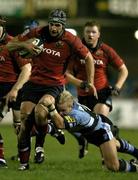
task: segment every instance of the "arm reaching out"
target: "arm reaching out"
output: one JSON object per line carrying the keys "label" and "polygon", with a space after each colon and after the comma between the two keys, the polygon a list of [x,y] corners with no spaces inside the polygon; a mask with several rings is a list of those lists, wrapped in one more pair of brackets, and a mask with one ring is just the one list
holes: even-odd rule
{"label": "arm reaching out", "polygon": [[9,51],[12,51],[17,50],[21,51],[21,52],[26,50],[30,55],[29,57],[35,56],[41,53],[42,52],[42,48],[41,46],[36,44],[36,41],[37,43],[39,39],[35,38],[32,38],[24,41],[20,41],[18,38],[18,36],[16,37],[12,40],[8,42],[8,44],[6,45]]}

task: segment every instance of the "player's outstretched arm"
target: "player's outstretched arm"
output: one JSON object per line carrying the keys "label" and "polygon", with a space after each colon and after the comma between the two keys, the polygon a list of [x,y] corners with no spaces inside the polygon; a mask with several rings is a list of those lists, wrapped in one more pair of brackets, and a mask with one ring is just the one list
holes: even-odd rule
{"label": "player's outstretched arm", "polygon": [[[23,54],[27,53],[26,54],[30,53],[29,54],[29,57],[35,56],[41,53],[43,48],[42,47],[42,46],[36,44],[36,42],[39,42],[39,39],[37,38],[31,38],[27,40],[23,41],[21,41],[17,38],[19,37],[17,35],[14,39],[13,37],[13,40],[9,41],[7,45],[6,45],[9,51],[13,51],[17,50],[20,52],[18,53],[22,56],[22,54],[19,53],[22,53],[23,51],[27,51],[24,53]],[[28,57],[23,56],[26,58]]]}

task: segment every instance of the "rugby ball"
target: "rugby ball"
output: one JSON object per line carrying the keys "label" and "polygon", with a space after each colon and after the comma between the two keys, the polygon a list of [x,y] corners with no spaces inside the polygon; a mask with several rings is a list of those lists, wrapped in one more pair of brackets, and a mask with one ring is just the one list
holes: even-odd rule
{"label": "rugby ball", "polygon": [[39,55],[43,50],[44,45],[43,44],[42,40],[38,38],[32,38],[26,41],[29,45],[29,43],[34,45],[37,46],[37,51],[35,51],[36,54],[35,55],[30,53],[27,49],[23,49],[19,51],[19,55],[24,58],[31,58],[31,57]]}

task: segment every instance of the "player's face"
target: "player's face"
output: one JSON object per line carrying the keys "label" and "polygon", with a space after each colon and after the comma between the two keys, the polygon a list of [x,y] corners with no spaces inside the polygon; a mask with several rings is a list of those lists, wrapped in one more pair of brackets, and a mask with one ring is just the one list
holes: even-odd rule
{"label": "player's face", "polygon": [[97,44],[97,42],[100,36],[100,34],[99,30],[97,26],[86,26],[84,29],[84,38],[86,42],[88,45],[92,45],[94,48]]}
{"label": "player's face", "polygon": [[62,104],[58,104],[58,111],[61,116],[67,115],[71,112],[72,108],[72,104],[70,103],[66,102]]}
{"label": "player's face", "polygon": [[63,29],[63,25],[61,23],[51,22],[49,24],[49,31],[51,36],[55,37],[59,35],[62,31]]}

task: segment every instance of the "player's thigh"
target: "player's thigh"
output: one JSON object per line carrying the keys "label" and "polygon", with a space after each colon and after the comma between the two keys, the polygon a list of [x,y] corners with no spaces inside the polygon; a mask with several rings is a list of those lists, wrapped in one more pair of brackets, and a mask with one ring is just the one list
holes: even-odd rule
{"label": "player's thigh", "polygon": [[53,103],[55,103],[55,101],[54,97],[48,94],[45,95],[40,99],[38,104],[36,105],[35,110],[35,116],[36,122],[37,120],[40,124],[40,120],[41,121],[45,121],[43,122],[41,122],[43,124],[44,123],[47,118],[47,116],[49,113],[48,108],[47,110],[47,105],[49,101]]}
{"label": "player's thigh", "polygon": [[48,103],[50,99],[50,102],[55,103],[55,99],[52,95],[48,94],[46,94],[40,99],[38,104],[42,104],[41,103],[44,105],[46,104],[47,106],[47,101]]}
{"label": "player's thigh", "polygon": [[115,139],[114,138],[100,145],[100,147],[105,163],[106,164],[108,165],[106,166],[113,166],[111,165],[119,166],[118,157],[117,152]]}
{"label": "player's thigh", "polygon": [[108,116],[110,110],[109,106],[108,106],[105,104],[99,103],[95,105],[94,110],[95,113],[102,114],[106,116]]}
{"label": "player's thigh", "polygon": [[31,114],[32,111],[36,105],[36,104],[30,101],[23,101],[21,104],[21,110],[20,108],[21,114]]}

